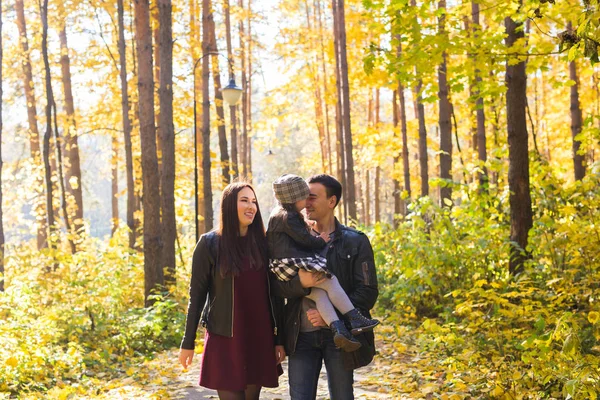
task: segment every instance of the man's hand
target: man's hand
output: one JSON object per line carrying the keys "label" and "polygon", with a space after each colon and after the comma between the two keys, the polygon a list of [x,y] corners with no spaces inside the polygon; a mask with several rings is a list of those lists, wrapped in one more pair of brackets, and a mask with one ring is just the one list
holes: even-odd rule
{"label": "man's hand", "polygon": [[188,368],[192,363],[193,358],[194,354],[194,350],[182,349],[180,350],[179,359],[180,363],[183,367],[184,369],[188,369]]}
{"label": "man's hand", "polygon": [[308,320],[312,323],[313,326],[318,327],[326,327],[327,325],[326,323],[321,316],[321,315],[317,309],[310,309],[306,312]]}
{"label": "man's hand", "polygon": [[301,284],[303,288],[310,288],[316,286],[320,283],[326,278],[324,274],[316,273],[309,272],[301,268],[298,272],[299,279]]}
{"label": "man's hand", "polygon": [[284,347],[285,346],[280,345],[276,345],[275,348],[276,360],[276,364],[280,364],[285,360],[286,354]]}

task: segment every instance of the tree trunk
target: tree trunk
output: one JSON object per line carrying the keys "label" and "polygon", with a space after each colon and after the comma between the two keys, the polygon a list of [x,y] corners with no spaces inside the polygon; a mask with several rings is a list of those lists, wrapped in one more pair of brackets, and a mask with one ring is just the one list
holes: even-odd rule
{"label": "tree trunk", "polygon": [[[245,26],[244,19],[240,17],[239,24],[239,42],[240,50],[242,90],[241,106],[242,110],[242,118],[240,122],[241,127],[240,138],[240,148],[240,167],[241,173],[244,178],[248,178],[248,160],[247,156],[248,152],[248,136],[247,132],[248,110],[248,103],[247,99],[248,93],[248,85],[246,71],[246,43],[247,39],[245,35]],[[243,0],[238,0],[238,4],[241,10],[244,7]]]}
{"label": "tree trunk", "polygon": [[146,307],[154,303],[148,298],[155,290],[159,290],[164,281],[163,270],[161,266],[162,240],[161,236],[159,180],[154,109],[154,87],[152,55],[152,33],[150,27],[150,13],[148,0],[135,0],[135,14],[138,69],[139,117],[142,157],[143,207],[144,266],[145,284],[144,298]]}
{"label": "tree trunk", "polygon": [[40,11],[42,23],[42,53],[45,69],[45,79],[46,101],[45,113],[46,119],[46,129],[44,134],[43,153],[45,172],[46,198],[46,208],[49,246],[52,248],[56,245],[52,242],[56,239],[53,234],[56,229],[53,200],[52,169],[50,159],[50,142],[52,134],[52,108],[54,101],[51,83],[51,78],[49,61],[48,56],[47,39],[48,25],[47,18],[48,0],[43,0],[40,4]]}
{"label": "tree trunk", "polygon": [[[408,201],[410,201],[411,195],[410,169],[409,160],[408,142],[407,133],[407,123],[406,110],[405,97],[404,93],[405,89],[401,82],[399,84],[398,89],[400,104],[400,117],[401,123],[402,145],[403,170],[404,176],[404,190],[406,190],[408,195]],[[404,212],[406,215],[406,204],[405,206]]]}
{"label": "tree trunk", "polygon": [[371,224],[371,178],[370,169],[366,169],[365,186],[365,206],[366,204],[365,213],[365,224],[368,226],[372,225]]}
{"label": "tree trunk", "polygon": [[[499,100],[495,99],[491,102],[490,109],[492,117],[491,121],[492,135],[494,148],[497,148],[499,145],[499,129],[500,131],[499,122],[498,101]],[[498,184],[498,176],[499,174],[497,170],[492,170],[490,174],[490,183],[494,185]],[[490,77],[493,77],[494,75],[492,71],[489,71]],[[500,98],[500,103],[502,100]]]}
{"label": "tree trunk", "polygon": [[475,98],[477,150],[480,163],[481,172],[479,174],[479,183],[481,188],[486,188],[488,179],[486,165],[487,159],[487,147],[485,121],[485,114],[483,97],[481,94],[482,79],[481,72],[478,67],[479,63],[479,45],[477,42],[480,36],[481,29],[480,20],[480,11],[479,4],[474,1],[471,4],[473,27],[472,25],[473,38],[476,43],[475,49],[476,55],[474,59],[474,63],[475,67],[474,74],[475,87],[473,93]]}
{"label": "tree trunk", "polygon": [[[319,71],[319,62],[318,53],[315,52],[314,59],[314,64],[307,62],[307,64],[312,82],[314,98],[315,120],[318,133],[321,152],[321,170],[325,172],[327,169],[327,146],[325,132],[325,123],[323,113],[323,102],[320,85],[321,79]],[[310,9],[307,0],[304,0],[307,28],[309,32],[313,30],[313,24],[310,15]]]}
{"label": "tree trunk", "polygon": [[[399,100],[399,104],[398,115],[401,125],[402,151],[404,182],[404,190],[406,190],[408,194],[408,201],[410,201],[411,189],[410,180],[409,159],[407,137],[407,120],[406,116],[405,91],[404,85],[402,83],[399,79],[397,93]],[[406,204],[402,199],[399,192],[395,201],[399,204],[395,207],[402,215],[406,215],[407,211]],[[402,50],[402,39],[401,35],[396,35],[397,45],[396,56],[398,60],[401,60]],[[395,168],[396,170],[398,163],[398,156],[396,156],[394,160]],[[398,182],[398,189],[400,190],[399,178],[394,180]]]}
{"label": "tree trunk", "polygon": [[131,124],[127,77],[126,44],[125,39],[124,16],[124,9],[123,0],[117,0],[119,37],[118,41],[119,55],[121,94],[121,104],[123,125],[126,165],[127,198],[126,217],[129,230],[129,246],[132,250],[135,246],[136,234],[136,226],[134,217],[135,205],[134,179],[132,141],[131,136],[132,129]]}
{"label": "tree trunk", "polygon": [[37,121],[36,99],[33,84],[33,77],[27,34],[23,0],[15,0],[16,21],[19,33],[22,56],[23,83],[27,107],[30,149],[36,180],[36,198],[34,198],[37,233],[37,246],[38,250],[47,246],[47,232],[46,213],[44,209],[44,180],[42,172],[42,162],[40,148],[40,138]]}
{"label": "tree trunk", "polygon": [[[374,213],[375,223],[380,222],[380,180],[381,168],[377,164],[375,174],[374,191],[375,195],[374,202]],[[380,89],[377,87],[375,97],[375,126],[377,130],[379,130],[380,116]]]}
{"label": "tree trunk", "polygon": [[327,85],[327,72],[325,55],[324,34],[322,19],[321,0],[315,0],[315,7],[317,18],[320,46],[320,61],[322,73],[323,93],[325,118],[324,116],[327,146],[328,164],[328,171],[331,176],[333,173],[333,165],[331,143],[331,137],[329,117],[329,109],[327,101],[328,86]]}
{"label": "tree trunk", "polygon": [[[424,106],[422,98],[422,91],[423,83],[422,79],[418,79],[416,87],[414,89],[414,95],[415,99],[414,103],[415,111],[418,121],[418,127],[419,136],[418,134],[419,158],[420,171],[421,185],[421,196],[429,196],[429,191],[428,172],[427,135]],[[415,76],[420,76],[419,71],[415,66]]]}
{"label": "tree trunk", "polygon": [[205,218],[206,214],[205,210],[204,193],[204,179],[202,169],[202,156],[203,152],[202,137],[202,108],[198,114],[198,106],[197,97],[202,88],[201,72],[198,67],[202,59],[200,39],[200,33],[198,21],[199,8],[195,0],[190,0],[189,4],[190,8],[190,33],[191,53],[193,64],[193,114],[195,131],[193,136],[194,140],[195,186],[195,212],[196,240],[198,240],[201,232],[206,232],[205,223]]}
{"label": "tree trunk", "polygon": [[361,171],[357,171],[356,175],[358,183],[356,186],[358,200],[357,201],[357,218],[356,222],[359,223],[365,224],[365,202],[364,195],[362,187],[362,182],[364,177]]}
{"label": "tree trunk", "polygon": [[229,176],[230,164],[228,150],[227,137],[225,121],[223,95],[221,89],[221,84],[220,71],[216,38],[216,30],[213,15],[212,2],[209,0],[209,9],[210,11],[208,17],[209,41],[210,51],[212,62],[212,71],[214,87],[215,101],[215,105],[217,116],[217,125],[219,144],[221,168],[222,174],[220,187],[223,188],[230,182],[230,174]]}
{"label": "tree trunk", "polygon": [[[417,84],[413,90],[414,94],[414,102],[415,114],[418,118],[419,132],[419,137],[418,141],[419,147],[419,157],[421,186],[421,196],[429,196],[428,167],[427,142],[427,135],[424,106],[422,98],[423,84],[419,69],[415,66],[415,76],[417,79]],[[410,0],[411,7],[416,8],[416,0]],[[420,35],[420,31],[416,34]],[[420,36],[416,39],[420,40]]]}
{"label": "tree trunk", "polygon": [[119,192],[118,181],[118,163],[119,143],[117,139],[116,135],[112,135],[112,139],[111,142],[112,146],[111,169],[111,208],[112,212],[111,229],[111,238],[117,230],[119,223],[118,195]]}
{"label": "tree trunk", "polygon": [[[2,174],[3,165],[2,152],[3,121],[2,117],[3,105],[3,79],[2,68],[0,68],[0,292],[4,292],[5,271],[4,264],[5,242],[3,218]],[[3,66],[3,47],[2,24],[2,1],[0,0],[0,66]]]}
{"label": "tree trunk", "polygon": [[[400,193],[401,195],[401,186],[399,180],[396,176],[396,170],[399,163],[399,155],[397,151],[394,151],[392,172],[393,186],[394,208],[394,227],[397,228],[398,226],[398,221],[397,216],[402,213],[401,200]],[[394,138],[394,142],[397,142],[397,134],[398,126],[400,121],[398,103],[398,91],[394,89],[392,102],[393,112]]]}
{"label": "tree trunk", "polygon": [[[438,78],[439,116],[440,140],[440,177],[442,180],[442,185],[440,189],[440,206],[448,206],[446,200],[451,203],[452,197],[452,189],[451,185],[452,177],[452,134],[451,115],[449,96],[449,91],[447,83],[447,52],[444,50],[442,54],[442,62],[438,68]],[[440,33],[445,39],[446,0],[440,0],[438,4],[438,8],[442,13],[439,18],[438,27]]]}
{"label": "tree trunk", "polygon": [[64,131],[65,142],[64,146],[66,153],[67,162],[65,163],[66,169],[65,182],[69,196],[74,200],[73,221],[73,227],[75,235],[81,235],[84,227],[83,222],[83,201],[81,179],[81,172],[77,130],[76,125],[74,103],[72,91],[69,50],[67,41],[66,24],[66,16],[64,16],[59,34],[61,51],[61,61],[62,81],[65,99],[65,106],[67,117],[67,127]]}
{"label": "tree trunk", "polygon": [[[526,62],[522,60],[516,64],[511,65],[507,61],[506,76],[507,92],[506,96],[508,141],[509,149],[509,168],[508,177],[510,194],[509,196],[511,227],[510,241],[517,244],[511,246],[511,253],[509,263],[509,273],[514,274],[522,271],[527,257],[526,251],[528,239],[528,233],[532,226],[532,214],[529,175],[528,138],[526,119]],[[520,39],[524,38],[524,33],[519,24],[507,16],[505,24],[507,34],[506,45],[509,49]]]}
{"label": "tree trunk", "polygon": [[351,127],[350,102],[347,55],[346,48],[346,34],[345,21],[344,0],[333,0],[338,2],[337,7],[338,18],[337,18],[339,33],[339,54],[341,82],[343,99],[342,106],[342,118],[344,137],[344,149],[346,164],[346,175],[347,195],[345,203],[348,209],[348,215],[351,220],[356,221],[357,216],[356,209],[356,196],[354,172],[353,149]]}
{"label": "tree trunk", "polygon": [[[237,137],[238,133],[237,128],[237,107],[234,105],[230,105],[230,114],[231,130],[230,134],[231,150],[231,165],[230,169],[233,174],[232,178],[233,180],[237,179],[239,175],[238,158],[238,142]],[[228,70],[230,79],[234,79],[234,68],[233,53],[231,35],[230,6],[229,0],[224,0],[225,23],[226,27],[226,40],[228,60]]]}
{"label": "tree trunk", "polygon": [[[160,84],[160,69],[161,65],[160,52],[160,24],[158,0],[153,2],[150,8],[151,13],[150,24],[152,30],[153,42],[152,40],[153,55],[154,81],[156,86],[155,89],[155,104],[160,103],[158,91],[158,88]],[[160,177],[162,174],[162,145],[160,140],[161,132],[160,134],[161,126],[160,120],[161,114],[160,105],[157,110],[155,107],[155,127],[157,143],[157,154],[159,173]]]}
{"label": "tree trunk", "polygon": [[211,175],[210,136],[210,109],[209,86],[210,73],[209,64],[209,56],[204,56],[210,52],[210,36],[209,23],[210,5],[209,0],[203,0],[202,13],[202,47],[203,51],[202,66],[202,139],[202,161],[204,202],[205,214],[205,230],[210,232],[213,228],[213,213],[212,198]]}
{"label": "tree trunk", "polygon": [[[577,65],[575,59],[569,63],[570,79],[575,82],[570,89],[570,107],[571,121],[572,145],[574,169],[574,175],[576,180],[582,180],[586,173],[585,160],[585,156],[579,152],[582,144],[581,139],[576,137],[581,133],[582,125],[582,112],[579,97],[579,80],[577,70]],[[567,26],[567,30],[572,30],[572,25],[570,21]]]}
{"label": "tree trunk", "polygon": [[171,0],[158,0],[159,14],[159,36],[160,74],[159,92],[160,120],[159,139],[162,150],[162,169],[160,177],[160,186],[162,225],[162,243],[163,243],[161,268],[164,268],[165,283],[169,286],[173,287],[176,277],[175,273],[176,261],[175,249],[176,235],[175,196],[175,176],[176,172],[175,153],[175,142],[173,118],[173,55],[172,20],[172,7]]}
{"label": "tree trunk", "polygon": [[[335,77],[337,97],[336,100],[336,133],[337,141],[336,145],[337,159],[337,173],[338,177],[341,181],[342,187],[342,198],[348,199],[348,188],[346,182],[346,159],[344,140],[345,137],[344,132],[343,115],[342,100],[342,86],[340,54],[340,43],[338,3],[338,0],[332,0],[332,6],[334,38],[335,69],[336,69]],[[346,202],[343,203],[343,221],[347,225],[348,217],[348,207]],[[340,206],[338,207],[340,215],[342,218]]]}
{"label": "tree trunk", "polygon": [[252,133],[253,129],[252,124],[252,78],[253,74],[252,59],[252,35],[251,24],[252,8],[251,10],[252,0],[248,0],[247,13],[247,28],[248,32],[247,37],[247,63],[248,67],[247,78],[248,78],[247,85],[247,94],[246,98],[247,104],[247,119],[246,126],[247,124],[246,139],[247,161],[247,174],[248,178],[252,183]]}

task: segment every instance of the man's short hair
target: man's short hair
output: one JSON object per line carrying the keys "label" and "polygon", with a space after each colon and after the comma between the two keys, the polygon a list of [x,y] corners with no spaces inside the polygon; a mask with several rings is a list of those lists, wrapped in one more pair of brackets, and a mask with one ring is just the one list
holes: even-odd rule
{"label": "man's short hair", "polygon": [[337,179],[330,175],[326,174],[318,174],[310,177],[307,181],[309,184],[316,183],[322,184],[325,188],[328,199],[332,196],[336,196],[336,202],[335,206],[338,205],[342,197],[342,185]]}

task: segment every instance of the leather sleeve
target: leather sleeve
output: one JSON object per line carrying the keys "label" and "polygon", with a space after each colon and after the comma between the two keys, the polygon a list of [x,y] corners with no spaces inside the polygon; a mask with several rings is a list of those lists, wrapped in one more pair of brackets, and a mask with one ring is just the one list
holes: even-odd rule
{"label": "leather sleeve", "polygon": [[210,252],[207,238],[204,234],[194,249],[192,263],[192,271],[189,292],[190,297],[188,307],[184,337],[182,338],[181,348],[193,350],[195,346],[196,335],[202,310],[205,304],[211,279],[211,266],[215,263]]}
{"label": "leather sleeve", "polygon": [[294,213],[289,213],[285,219],[283,226],[284,226],[284,232],[288,235],[297,243],[306,248],[318,250],[323,248],[327,244],[323,238],[311,235],[301,219],[300,214]]}
{"label": "leather sleeve", "polygon": [[282,298],[296,298],[303,297],[310,294],[310,289],[303,288],[300,283],[300,280],[297,274],[292,280],[286,281],[282,281],[278,279],[274,274],[270,272],[269,275],[273,294]]}
{"label": "leather sleeve", "polygon": [[358,240],[358,253],[356,258],[353,263],[352,267],[354,290],[347,295],[351,301],[359,310],[370,311],[374,306],[378,296],[378,289],[377,276],[374,259],[373,251],[368,237],[364,234],[360,234]]}

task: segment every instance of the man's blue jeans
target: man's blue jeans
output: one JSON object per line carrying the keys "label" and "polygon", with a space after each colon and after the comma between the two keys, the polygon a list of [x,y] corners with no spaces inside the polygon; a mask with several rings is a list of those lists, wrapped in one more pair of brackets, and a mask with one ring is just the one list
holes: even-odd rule
{"label": "man's blue jeans", "polygon": [[331,331],[327,329],[323,329],[313,332],[299,333],[295,351],[293,355],[289,356],[289,377],[290,395],[292,400],[314,400],[316,396],[318,380],[323,360],[325,361],[330,396],[331,400],[353,400],[353,371],[344,369],[341,350],[335,347]]}

